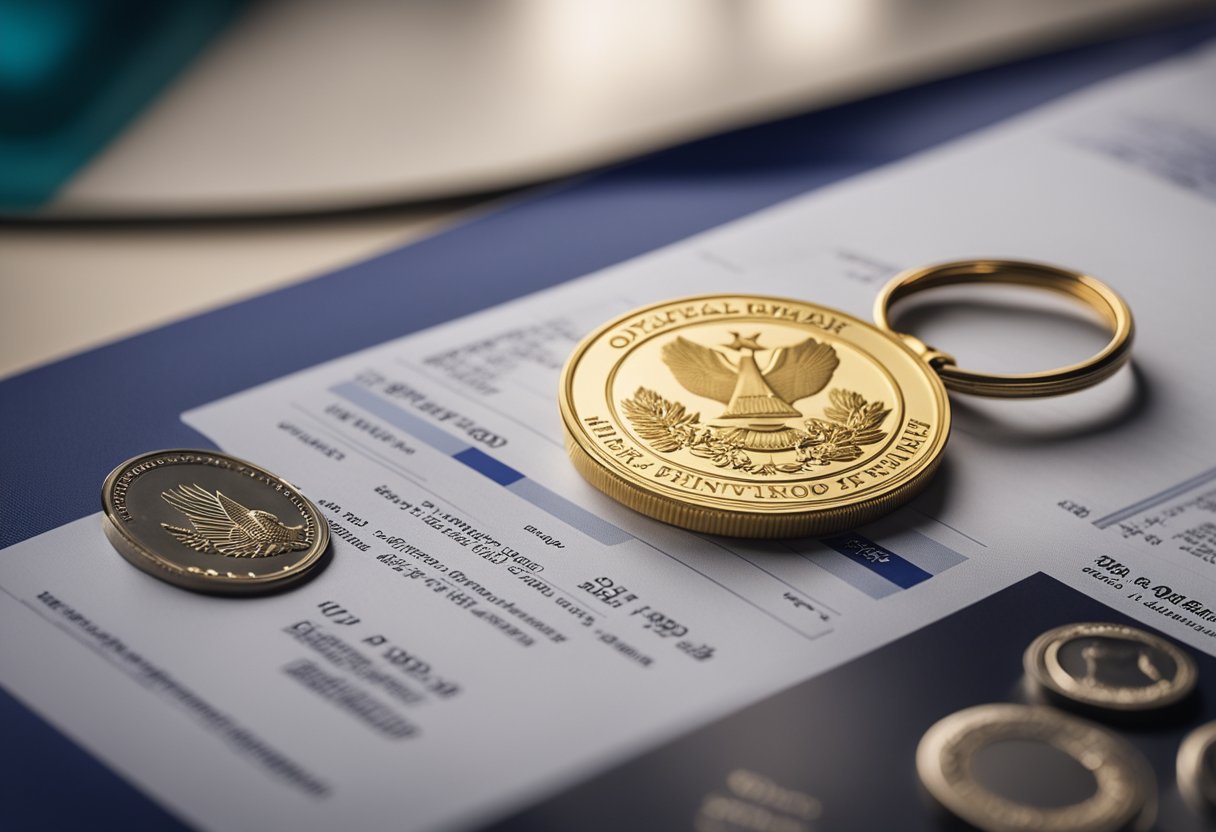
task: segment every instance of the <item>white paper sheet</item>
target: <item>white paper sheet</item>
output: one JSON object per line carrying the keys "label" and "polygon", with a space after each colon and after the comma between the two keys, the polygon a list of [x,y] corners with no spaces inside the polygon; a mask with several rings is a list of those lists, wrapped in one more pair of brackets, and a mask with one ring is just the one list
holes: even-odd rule
{"label": "white paper sheet", "polygon": [[[1216,646],[1216,463],[1210,270],[1216,258],[1216,52],[1210,51],[1128,77],[921,157],[794,201],[584,279],[311,369],[185,414],[184,418],[231,453],[252,459],[294,481],[322,507],[334,530],[334,558],[323,574],[295,591],[269,598],[224,600],[183,593],[134,570],[110,550],[93,516],[11,548],[0,557],[0,629],[24,635],[0,641],[0,681],[71,736],[194,823],[206,828],[462,827],[518,807],[702,722],[873,649],[1041,570],[1208,653]],[[954,398],[955,427],[942,471],[925,494],[884,520],[835,541],[738,541],[686,533],[636,515],[588,487],[566,460],[554,397],[559,369],[576,340],[608,317],[665,297],[708,292],[746,292],[802,297],[864,317],[883,281],[905,266],[972,256],[1043,260],[1095,273],[1127,297],[1138,322],[1134,367],[1083,393],[1031,403]],[[991,307],[985,293],[906,318],[969,367],[1022,371],[1075,361],[1104,341],[1091,322],[1016,294]]]}

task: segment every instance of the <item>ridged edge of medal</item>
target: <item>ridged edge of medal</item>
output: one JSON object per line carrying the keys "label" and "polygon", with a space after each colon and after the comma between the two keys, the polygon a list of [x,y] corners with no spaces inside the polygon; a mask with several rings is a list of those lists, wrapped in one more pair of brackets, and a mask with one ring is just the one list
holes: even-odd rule
{"label": "ridged edge of medal", "polygon": [[718,509],[695,506],[647,490],[607,468],[584,448],[563,421],[563,430],[567,452],[576,470],[595,488],[616,501],[653,519],[696,532],[731,537],[766,538],[791,538],[823,535],[854,528],[879,518],[915,496],[926,487],[942,460],[940,454],[905,482],[883,495],[861,503],[834,508],[815,507],[805,512],[769,513],[730,509]]}

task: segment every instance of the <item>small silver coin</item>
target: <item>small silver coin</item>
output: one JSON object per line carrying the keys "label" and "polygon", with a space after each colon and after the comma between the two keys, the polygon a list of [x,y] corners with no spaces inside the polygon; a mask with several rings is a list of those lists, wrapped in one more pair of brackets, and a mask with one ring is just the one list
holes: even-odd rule
{"label": "small silver coin", "polygon": [[1025,650],[1023,662],[1027,676],[1046,692],[1087,707],[1126,712],[1158,709],[1178,703],[1193,691],[1197,680],[1195,661],[1169,641],[1137,628],[1119,624],[1090,622],[1062,626],[1043,633]]}
{"label": "small silver coin", "polygon": [[1211,816],[1216,814],[1216,722],[1210,722],[1195,729],[1185,737],[1179,748],[1176,765],[1176,776],[1179,789],[1187,803],[1197,812]]}
{"label": "small silver coin", "polygon": [[222,594],[242,594],[269,591],[302,579],[317,566],[329,543],[329,528],[314,505],[289,482],[253,464],[216,451],[194,450],[167,450],[145,454],[122,463],[107,477],[102,487],[103,533],[119,553],[136,567],[164,581],[195,591]]}
{"label": "small silver coin", "polygon": [[916,762],[919,778],[931,796],[946,810],[970,825],[988,832],[1109,832],[1150,829],[1156,815],[1156,784],[1150,767],[1136,749],[1102,727],[1046,707],[1006,704],[990,704],[964,709],[940,720],[925,733],[917,749]]}

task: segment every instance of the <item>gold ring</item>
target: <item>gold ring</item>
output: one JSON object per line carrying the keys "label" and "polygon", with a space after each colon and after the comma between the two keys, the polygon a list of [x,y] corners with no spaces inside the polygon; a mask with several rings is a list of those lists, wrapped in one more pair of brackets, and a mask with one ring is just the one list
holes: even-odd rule
{"label": "gold ring", "polygon": [[[1109,377],[1130,358],[1134,329],[1131,311],[1126,303],[1116,292],[1092,276],[1071,270],[1039,263],[1008,260],[967,260],[945,263],[905,271],[888,282],[876,299],[873,313],[877,326],[909,344],[936,369],[948,389],[964,393],[1002,398],[1044,397],[1074,392],[1096,384]],[[901,299],[927,289],[967,283],[993,283],[1026,286],[1045,289],[1077,298],[1097,311],[1111,330],[1111,339],[1101,351],[1086,361],[1044,372],[1019,374],[980,373],[959,368],[951,356],[928,348],[913,336],[893,331],[888,319],[890,308]]]}

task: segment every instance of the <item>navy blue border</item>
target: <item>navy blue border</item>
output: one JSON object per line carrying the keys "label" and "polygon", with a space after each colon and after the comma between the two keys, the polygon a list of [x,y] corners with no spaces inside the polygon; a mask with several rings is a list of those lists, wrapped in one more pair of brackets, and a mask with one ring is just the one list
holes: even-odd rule
{"label": "navy blue border", "polygon": [[[131,338],[0,382],[0,548],[98,510],[100,481],[120,461],[153,448],[207,446],[207,441],[179,420],[183,411],[308,366],[551,286],[983,127],[1094,82],[1175,54],[1216,36],[1216,16],[1199,22],[1019,62],[694,142],[569,183],[421,242],[313,280]],[[125,828],[170,828],[174,819],[15,701],[0,697],[0,723],[7,741],[0,762],[0,805],[6,829],[121,825]],[[43,786],[57,782],[81,799],[54,799]]]}

